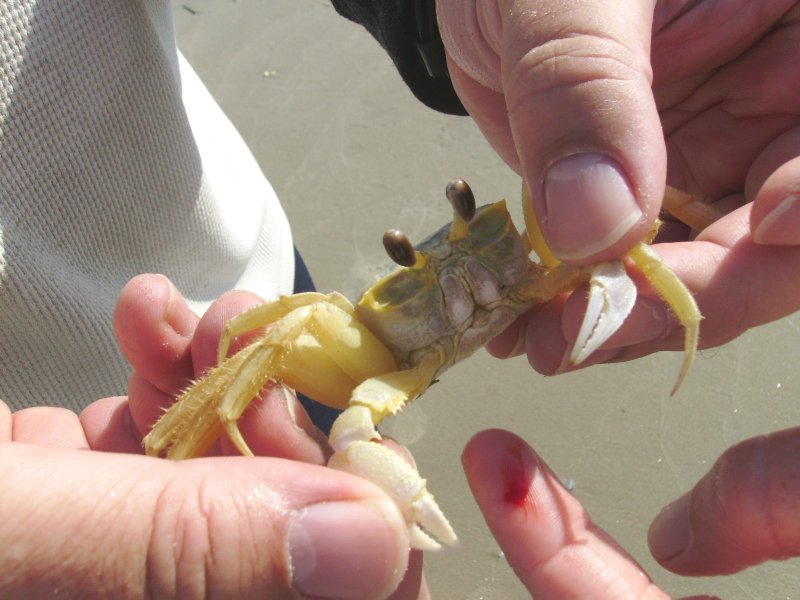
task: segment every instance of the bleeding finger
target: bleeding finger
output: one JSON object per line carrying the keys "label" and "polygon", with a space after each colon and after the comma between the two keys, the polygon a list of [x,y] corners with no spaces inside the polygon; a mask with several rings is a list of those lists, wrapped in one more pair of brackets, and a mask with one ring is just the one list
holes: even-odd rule
{"label": "bleeding finger", "polygon": [[465,448],[462,460],[469,484],[488,525],[516,574],[534,597],[571,598],[665,598],[633,559],[617,546],[607,535],[594,525],[576,498],[570,494],[533,450],[520,437],[503,430],[487,430],[476,435]]}

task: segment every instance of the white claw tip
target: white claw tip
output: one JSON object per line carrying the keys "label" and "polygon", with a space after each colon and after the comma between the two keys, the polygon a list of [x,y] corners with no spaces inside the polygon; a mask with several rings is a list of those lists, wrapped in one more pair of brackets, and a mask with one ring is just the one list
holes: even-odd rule
{"label": "white claw tip", "polygon": [[627,274],[623,262],[618,260],[598,264],[593,270],[590,282],[590,289],[587,309],[577,338],[570,356],[571,364],[578,365],[590,356],[620,328],[630,313],[635,303],[637,295],[636,286]]}

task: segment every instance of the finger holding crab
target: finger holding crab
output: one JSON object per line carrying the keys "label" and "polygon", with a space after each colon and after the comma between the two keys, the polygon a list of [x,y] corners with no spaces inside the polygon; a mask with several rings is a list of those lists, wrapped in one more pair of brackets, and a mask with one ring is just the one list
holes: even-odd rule
{"label": "finger holding crab", "polygon": [[[622,259],[602,261],[587,267],[590,273],[588,294],[585,294],[586,302],[580,306],[580,325],[575,335],[567,338],[570,342],[558,356],[552,357],[552,349],[560,350],[557,337],[555,343],[548,343],[542,336],[557,330],[551,321],[550,327],[533,333],[551,354],[552,373],[563,371],[586,363],[587,359],[595,357],[591,364],[604,361],[604,357],[597,352],[604,347],[616,343],[612,338],[622,336],[620,329],[628,322],[630,327],[638,326],[644,304],[640,302],[638,314],[631,320],[631,313],[636,305],[638,287],[631,277],[630,270],[666,305],[682,331],[683,362],[672,391],[672,395],[680,388],[693,361],[698,345],[701,314],[695,298],[682,280],[652,248],[651,244],[663,223],[658,220],[647,237],[628,250]],[[523,182],[522,199],[528,243],[543,264],[554,273],[569,268],[556,257],[544,238],[538,218],[534,212],[528,186]],[[699,226],[705,227],[721,216],[700,201],[677,190],[668,187],[664,200],[666,205],[676,207],[675,211],[690,215]],[[498,339],[492,340],[492,351],[498,356],[520,353],[528,343],[529,314],[521,318]],[[558,306],[565,300],[563,295],[554,297],[547,307],[549,316],[558,315]],[[647,334],[646,330],[635,329],[637,335]],[[571,298],[582,298],[582,294],[571,293]],[[676,197],[682,204],[677,208]]]}
{"label": "finger holding crab", "polygon": [[[734,339],[751,328],[776,320],[800,310],[800,278],[792,275],[800,272],[800,246],[759,244],[752,238],[752,212],[758,208],[757,202],[738,207],[726,214],[717,207],[712,223],[689,239],[675,239],[659,244],[659,236],[651,248],[690,290],[703,314],[702,328],[698,348],[714,348]],[[636,302],[627,320],[586,362],[574,366],[566,361],[585,315],[586,290],[562,296],[544,305],[535,307],[488,344],[487,348],[497,358],[525,354],[535,371],[549,375],[604,362],[628,361],[658,352],[682,350],[684,343],[683,327],[667,304],[634,267],[628,270],[639,290]]]}
{"label": "finger holding crab", "polygon": [[[139,449],[144,435],[190,383],[216,364],[219,340],[226,322],[235,315],[264,301],[257,296],[246,291],[231,291],[216,299],[201,318],[196,315],[180,292],[166,276],[154,274],[143,274],[133,278],[123,288],[118,299],[114,316],[114,329],[122,351],[132,366],[133,373],[129,381],[127,400],[124,407],[130,433]],[[261,456],[274,456],[316,464],[324,464],[330,452],[326,438],[314,424],[293,392],[286,387],[270,385],[261,392],[241,421],[241,427],[255,453]],[[224,436],[205,454],[210,455],[241,454]],[[231,350],[237,350],[250,341],[252,337],[242,336]],[[89,413],[81,417],[96,419]]]}

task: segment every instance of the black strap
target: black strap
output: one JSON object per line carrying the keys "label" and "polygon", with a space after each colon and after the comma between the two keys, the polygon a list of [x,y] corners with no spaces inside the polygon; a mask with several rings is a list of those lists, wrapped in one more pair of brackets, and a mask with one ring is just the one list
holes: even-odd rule
{"label": "black strap", "polygon": [[416,46],[428,74],[432,79],[448,76],[444,46],[439,32],[435,8],[435,0],[415,0],[415,10],[418,38]]}

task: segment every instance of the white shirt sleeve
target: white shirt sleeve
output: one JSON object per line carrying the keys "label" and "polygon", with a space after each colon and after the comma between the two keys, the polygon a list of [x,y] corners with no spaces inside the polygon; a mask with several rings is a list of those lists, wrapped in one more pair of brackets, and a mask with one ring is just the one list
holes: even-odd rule
{"label": "white shirt sleeve", "polygon": [[14,409],[37,404],[58,404],[77,410],[99,397],[125,393],[130,368],[118,351],[110,319],[119,290],[134,274],[157,271],[171,278],[197,312],[201,312],[219,295],[233,288],[248,289],[268,299],[291,292],[295,265],[289,224],[275,194],[246,145],[185,60],[177,53],[168,0],[109,2],[0,0],[0,311],[0,397]]}

